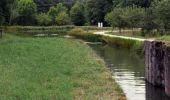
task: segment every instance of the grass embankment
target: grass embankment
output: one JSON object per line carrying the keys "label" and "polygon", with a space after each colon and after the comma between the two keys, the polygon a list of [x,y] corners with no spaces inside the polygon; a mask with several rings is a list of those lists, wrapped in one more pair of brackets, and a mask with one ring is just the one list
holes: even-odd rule
{"label": "grass embankment", "polygon": [[165,35],[167,36],[163,36],[156,39],[158,40],[161,40],[169,42],[170,40],[170,35]]}
{"label": "grass embankment", "polygon": [[158,38],[162,36],[158,33],[157,32],[153,33],[148,33],[150,32],[146,33],[148,32],[143,32],[139,29],[136,29],[132,30],[128,29],[126,30],[122,30],[120,34],[119,30],[113,30],[109,32],[106,32],[106,34],[108,34],[122,36],[132,37],[145,39],[156,38]]}
{"label": "grass embankment", "polygon": [[122,30],[121,34],[119,31],[120,30],[115,30],[108,32],[105,33],[107,34],[115,35],[122,36],[132,37],[141,38],[148,38],[148,36],[144,37],[145,36],[141,36],[141,31],[137,29],[133,30],[134,31],[130,30]]}
{"label": "grass embankment", "polygon": [[96,34],[95,32],[95,34],[87,32],[82,29],[74,29],[70,31],[69,34],[69,35],[74,36],[74,37],[83,39],[87,41],[94,42],[103,42],[108,44],[117,46],[126,48],[131,49],[142,49],[144,45],[144,41],[142,41],[137,39],[125,38],[121,37],[109,36],[111,35],[107,36],[107,34],[103,33],[105,34]]}
{"label": "grass embankment", "polygon": [[120,47],[123,47],[129,49],[142,49],[144,45],[144,41],[140,41],[131,39],[122,38],[116,37],[102,36],[102,40],[108,44],[113,45]]}
{"label": "grass embankment", "polygon": [[64,100],[107,100],[111,100],[119,98],[120,100],[124,100],[126,98],[121,95],[122,92],[118,85],[114,82],[109,73],[103,61],[99,58],[96,55],[92,49],[86,45],[77,41],[73,40],[66,39],[60,38],[22,38],[14,36],[6,35],[0,42],[0,95],[1,93],[0,99],[3,100]]}
{"label": "grass embankment", "polygon": [[101,28],[94,26],[75,26],[70,25],[66,26],[12,26],[2,27],[4,28],[6,32],[11,33],[11,32],[14,33],[14,32],[21,36],[22,35],[33,36],[38,34],[42,34],[46,36],[53,36],[54,34],[65,35],[71,30],[73,29],[80,28],[86,31],[94,31],[99,30],[97,31],[102,30],[111,30],[111,27],[105,27]]}

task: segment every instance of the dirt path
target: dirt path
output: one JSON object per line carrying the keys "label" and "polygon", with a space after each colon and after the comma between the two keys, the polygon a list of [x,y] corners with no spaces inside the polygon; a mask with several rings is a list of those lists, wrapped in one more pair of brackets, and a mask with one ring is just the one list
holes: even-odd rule
{"label": "dirt path", "polygon": [[[121,36],[108,34],[105,33],[110,31],[100,31],[98,32],[94,32],[93,34],[101,35],[111,37],[115,37],[119,38],[128,39],[140,41],[145,41],[147,39],[137,38],[124,36]],[[128,30],[123,30],[126,31],[130,31]],[[115,32],[119,32],[117,31],[112,31]]]}

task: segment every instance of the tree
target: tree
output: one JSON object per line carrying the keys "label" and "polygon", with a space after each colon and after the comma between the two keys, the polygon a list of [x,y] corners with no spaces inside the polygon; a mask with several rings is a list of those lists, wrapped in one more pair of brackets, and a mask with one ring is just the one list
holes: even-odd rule
{"label": "tree", "polygon": [[46,26],[50,24],[52,20],[50,16],[49,15],[45,13],[40,13],[42,14],[37,15],[37,18],[36,16],[38,24],[41,25],[45,25]]}
{"label": "tree", "polygon": [[78,26],[81,26],[85,24],[85,17],[84,12],[85,14],[83,5],[78,2],[71,8],[70,15],[71,15],[71,19],[73,23],[74,24]]}
{"label": "tree", "polygon": [[20,21],[19,19],[19,24],[24,25],[31,25],[36,22],[35,21],[36,16],[35,18],[37,7],[33,0],[19,0],[18,3],[18,10],[20,17],[19,16]]}
{"label": "tree", "polygon": [[109,11],[110,13],[112,6],[112,2],[111,4],[110,0],[88,0],[85,7],[86,11],[86,15],[88,22],[94,25],[98,23],[99,22],[106,22],[104,21],[104,17]]}
{"label": "tree", "polygon": [[127,27],[128,24],[125,17],[123,16],[124,12],[125,11],[121,8],[115,8],[114,10],[106,15],[105,20],[114,28],[118,27],[119,28],[119,32],[121,33],[121,29]]}
{"label": "tree", "polygon": [[7,25],[9,22],[9,18],[10,14],[11,6],[14,2],[15,1],[17,0],[1,0],[0,3],[0,24],[2,24],[6,22]]}
{"label": "tree", "polygon": [[113,0],[113,6],[116,7],[133,7],[134,6],[147,8],[151,6],[152,2],[156,0]]}
{"label": "tree", "polygon": [[144,8],[133,6],[135,7],[130,7],[122,8],[124,12],[123,15],[124,18],[127,22],[128,26],[126,26],[132,29],[132,33],[133,32],[133,28],[141,28],[143,25],[143,21],[145,14],[145,9],[142,9]]}
{"label": "tree", "polygon": [[142,27],[143,31],[146,31],[148,33],[154,33],[153,29],[154,30],[157,29],[157,33],[158,32],[162,34],[165,34],[167,30],[168,32],[170,28],[170,11],[169,13],[170,7],[170,1],[168,0],[154,0],[154,2],[153,2],[151,7],[146,9],[146,11],[143,23],[144,23],[144,26]]}
{"label": "tree", "polygon": [[13,21],[17,19],[18,16],[19,18],[19,14],[17,6],[18,5],[18,1],[16,0],[14,0],[12,4],[10,6],[9,13],[10,11],[9,21],[9,25],[10,25],[16,21]]}
{"label": "tree", "polygon": [[163,24],[163,26],[165,30],[169,30],[170,28],[170,1],[168,0],[163,0],[159,2],[155,9],[157,11],[155,11],[158,17],[161,21]]}
{"label": "tree", "polygon": [[65,12],[62,12],[57,15],[59,16],[56,16],[55,21],[57,25],[67,25],[71,23],[70,20],[70,19],[69,15]]}
{"label": "tree", "polygon": [[61,3],[57,4],[57,5],[50,8],[48,12],[49,16],[51,17],[54,22],[56,17],[57,16],[62,12],[67,12],[67,8]]}
{"label": "tree", "polygon": [[142,29],[142,30],[147,32],[148,33],[153,33],[151,31],[155,29],[161,28],[162,26],[158,17],[156,14],[155,10],[154,9],[150,7],[151,8],[147,8],[145,11],[145,14],[143,22],[144,23]]}

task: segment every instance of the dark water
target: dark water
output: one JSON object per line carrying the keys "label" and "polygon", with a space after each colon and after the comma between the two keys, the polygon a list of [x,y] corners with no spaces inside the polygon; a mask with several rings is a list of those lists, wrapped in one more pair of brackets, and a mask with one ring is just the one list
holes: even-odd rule
{"label": "dark water", "polygon": [[137,54],[132,51],[127,50],[122,48],[118,48],[105,45],[90,45],[105,61],[113,73],[112,74],[116,81],[121,87],[126,95],[127,99],[130,100],[170,100],[169,98],[165,96],[164,89],[162,88],[158,88],[154,87],[146,82],[145,83],[144,76],[144,60],[143,58],[138,56]]}

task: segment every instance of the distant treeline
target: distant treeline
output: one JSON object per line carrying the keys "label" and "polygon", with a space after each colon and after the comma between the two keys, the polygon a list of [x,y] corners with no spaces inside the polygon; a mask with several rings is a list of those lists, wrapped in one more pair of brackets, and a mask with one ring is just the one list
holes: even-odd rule
{"label": "distant treeline", "polygon": [[[0,24],[3,25],[31,25],[35,26],[40,25],[44,26],[57,25],[76,25],[80,26],[85,25],[95,25],[99,22],[103,22],[105,26],[108,26],[117,27],[121,30],[123,28],[141,28],[145,31],[156,31],[162,33],[166,33],[170,27],[170,1],[168,0],[1,0],[0,3]],[[45,6],[45,10],[41,9]]]}

